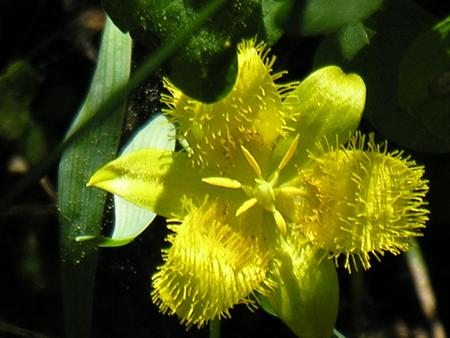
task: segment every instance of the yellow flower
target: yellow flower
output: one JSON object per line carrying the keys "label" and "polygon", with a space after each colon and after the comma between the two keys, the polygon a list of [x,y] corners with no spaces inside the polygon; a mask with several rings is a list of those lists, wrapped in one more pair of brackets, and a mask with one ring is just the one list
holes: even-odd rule
{"label": "yellow flower", "polygon": [[[361,78],[354,74],[345,75],[339,67],[329,66],[316,71],[300,83],[276,84],[283,73],[271,74],[275,58],[268,56],[268,48],[252,40],[242,42],[238,47],[238,73],[234,87],[224,98],[214,103],[202,103],[187,96],[166,79],[164,83],[169,93],[161,99],[168,107],[164,112],[176,126],[184,150],[177,152],[154,149],[145,149],[125,155],[107,164],[93,175],[88,184],[99,187],[172,220],[169,248],[163,250],[164,263],[153,277],[152,298],[162,311],[178,315],[184,324],[202,326],[211,319],[229,316],[229,309],[242,302],[251,308],[255,306],[255,297],[263,297],[292,330],[299,334],[307,332],[309,337],[323,337],[331,332],[337,312],[337,282],[334,268],[325,257],[345,256],[345,268],[351,270],[350,257],[359,257],[364,269],[369,267],[369,253],[378,257],[386,251],[396,253],[407,249],[409,239],[418,235],[427,218],[423,200],[427,187],[422,177],[423,169],[399,153],[389,154],[371,141],[366,146],[363,135],[351,137],[359,122],[365,102],[365,86]],[[312,306],[321,311],[321,318],[314,318],[304,312]],[[303,313],[304,319],[293,318],[293,313]],[[343,146],[350,138],[350,146]]]}

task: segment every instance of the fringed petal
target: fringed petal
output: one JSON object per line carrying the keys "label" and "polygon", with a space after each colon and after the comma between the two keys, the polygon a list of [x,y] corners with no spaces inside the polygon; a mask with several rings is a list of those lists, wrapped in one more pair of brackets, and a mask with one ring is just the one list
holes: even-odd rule
{"label": "fringed petal", "polygon": [[420,230],[425,227],[429,211],[425,208],[426,204],[424,198],[428,190],[427,180],[423,179],[424,169],[408,157],[403,156],[401,152],[387,152],[385,147],[378,146],[370,139],[366,144],[364,136],[356,135],[346,147],[324,149],[321,155],[313,157],[314,164],[311,174],[313,184],[318,190],[314,197],[315,216],[311,221],[303,220],[301,225],[308,238],[316,245],[330,251],[335,260],[342,254],[345,258],[344,266],[350,271],[353,264],[356,269],[359,264],[365,269],[370,268],[370,254],[379,259],[386,250],[396,255],[409,248],[413,237],[421,236]]}
{"label": "fringed petal", "polygon": [[193,164],[197,166],[212,166],[222,172],[226,171],[235,165],[236,153],[240,158],[240,146],[253,141],[268,150],[274,141],[282,134],[284,122],[281,101],[283,95],[293,86],[287,85],[276,85],[274,79],[279,78],[281,74],[271,74],[272,68],[275,58],[267,56],[269,50],[262,44],[256,45],[255,40],[247,40],[238,45],[238,72],[235,84],[231,91],[222,99],[214,103],[203,103],[188,97],[166,79],[165,85],[171,94],[163,96],[163,101],[170,107],[166,112],[179,127],[180,131],[191,147]]}
{"label": "fringed petal", "polygon": [[188,206],[190,210],[186,217],[181,224],[170,226],[174,233],[168,237],[171,247],[163,251],[164,263],[153,277],[153,285],[152,298],[163,313],[176,314],[187,327],[194,325],[201,327],[212,319],[230,316],[229,311],[236,304],[243,303],[252,308],[256,306],[250,295],[255,291],[265,294],[273,285],[267,277],[267,271],[270,255],[262,249],[258,239],[254,237],[237,233],[227,224],[228,212],[226,205],[206,200],[200,207]]}

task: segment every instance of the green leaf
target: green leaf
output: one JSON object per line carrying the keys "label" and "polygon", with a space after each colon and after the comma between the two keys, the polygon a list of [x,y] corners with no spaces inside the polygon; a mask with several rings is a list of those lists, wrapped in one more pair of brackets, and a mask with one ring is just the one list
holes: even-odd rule
{"label": "green leaf", "polygon": [[341,54],[345,59],[350,60],[363,48],[369,45],[371,39],[374,34],[374,32],[365,26],[360,22],[348,24],[337,31],[336,35],[340,50]]}
{"label": "green leaf", "polygon": [[322,338],[331,337],[337,316],[339,295],[336,269],[331,261],[323,258],[324,253],[308,245],[303,246],[300,248],[295,244],[283,242],[283,253],[278,257],[280,264],[272,275],[273,280],[278,284],[278,288],[265,298],[275,313],[298,337],[311,338]]}
{"label": "green leaf", "polygon": [[294,0],[261,0],[262,16],[262,29],[264,33],[264,40],[268,45],[272,45],[283,35],[284,31],[284,25],[290,14],[295,2]]}
{"label": "green leaf", "polygon": [[[103,120],[91,125],[90,129],[68,147],[63,154],[59,167],[58,178],[58,202],[61,226],[60,239],[62,266],[62,280],[65,324],[67,337],[89,337],[91,333],[92,308],[94,284],[97,261],[97,250],[94,243],[88,242],[77,242],[76,237],[83,234],[99,235],[106,194],[100,191],[86,188],[86,183],[93,171],[101,165],[115,156],[119,141],[124,114],[124,106],[108,114]],[[131,57],[131,40],[129,36],[120,32],[108,18],[104,30],[98,63],[87,97],[68,134],[71,134],[93,116],[99,108],[118,88],[122,88],[128,80],[130,71]]]}
{"label": "green leaf", "polygon": [[[157,215],[153,212],[137,206],[123,199],[114,194],[114,213],[115,219],[113,232],[110,238],[106,238],[98,244],[99,246],[108,247],[125,245],[134,239],[147,228]],[[121,156],[146,148],[152,148],[166,150],[175,150],[175,130],[173,125],[162,115],[158,115],[147,123],[133,138],[121,153]]]}
{"label": "green leaf", "polygon": [[411,114],[399,105],[398,92],[399,70],[401,61],[406,51],[419,34],[430,28],[435,20],[435,18],[412,1],[399,0],[397,1],[387,1],[382,10],[375,14],[370,21],[370,27],[375,33],[369,44],[350,60],[344,58],[340,52],[340,48],[335,36],[330,36],[320,45],[316,55],[315,68],[330,64],[337,64],[347,71],[357,72],[363,78],[367,88],[367,99],[365,111],[366,116],[375,128],[387,138],[404,147],[421,151],[438,152],[448,151],[447,145],[440,139],[430,132],[421,120]]}
{"label": "green leaf", "polygon": [[[244,37],[249,38],[255,35],[258,31],[261,18],[261,0],[230,0],[222,2],[222,9],[212,18],[207,19],[200,29],[187,40],[187,44],[182,48],[170,59],[168,67],[169,78],[177,87],[190,96],[206,102],[212,102],[223,96],[232,87],[236,74],[235,46]],[[102,2],[108,13],[122,30],[129,31],[133,37],[151,48],[159,44],[163,44],[171,40],[198,18],[202,5],[212,1],[157,0],[133,0],[125,2],[121,0],[103,0]]]}
{"label": "green leaf", "polygon": [[382,0],[308,0],[297,2],[297,9],[292,12],[296,13],[289,22],[288,29],[289,33],[296,35],[306,36],[331,33],[342,27],[362,21],[367,18],[380,9],[383,2]]}
{"label": "green leaf", "polygon": [[398,88],[399,100],[400,105],[416,118],[420,120],[430,133],[443,141],[447,148],[450,152],[450,41],[450,17],[448,17],[436,25],[430,30],[420,35],[407,50],[400,64]]}
{"label": "green leaf", "polygon": [[259,294],[255,294],[255,297],[257,301],[259,306],[267,313],[278,318],[277,314],[276,313],[267,299],[263,296]]}

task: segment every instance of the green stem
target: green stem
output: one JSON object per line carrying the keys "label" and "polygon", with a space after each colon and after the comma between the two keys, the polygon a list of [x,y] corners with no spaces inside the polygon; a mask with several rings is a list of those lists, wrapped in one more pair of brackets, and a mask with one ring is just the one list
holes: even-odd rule
{"label": "green stem", "polygon": [[353,327],[356,332],[360,332],[362,331],[364,319],[363,314],[363,306],[364,284],[364,277],[363,272],[357,271],[352,273],[350,277],[351,289],[351,304],[353,323]]}
{"label": "green stem", "polygon": [[220,319],[214,319],[210,321],[209,328],[209,338],[220,338]]}
{"label": "green stem", "polygon": [[345,336],[335,329],[333,329],[333,337],[340,338],[346,338]]}

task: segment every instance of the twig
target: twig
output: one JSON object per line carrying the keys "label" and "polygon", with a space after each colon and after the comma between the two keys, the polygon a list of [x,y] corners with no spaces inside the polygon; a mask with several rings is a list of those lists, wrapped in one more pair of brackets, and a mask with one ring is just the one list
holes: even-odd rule
{"label": "twig", "polygon": [[447,336],[443,325],[437,314],[437,303],[434,291],[432,287],[428,270],[419,245],[416,240],[415,244],[409,251],[406,256],[407,263],[412,276],[416,292],[423,312],[428,321],[431,328],[433,338],[446,338]]}

